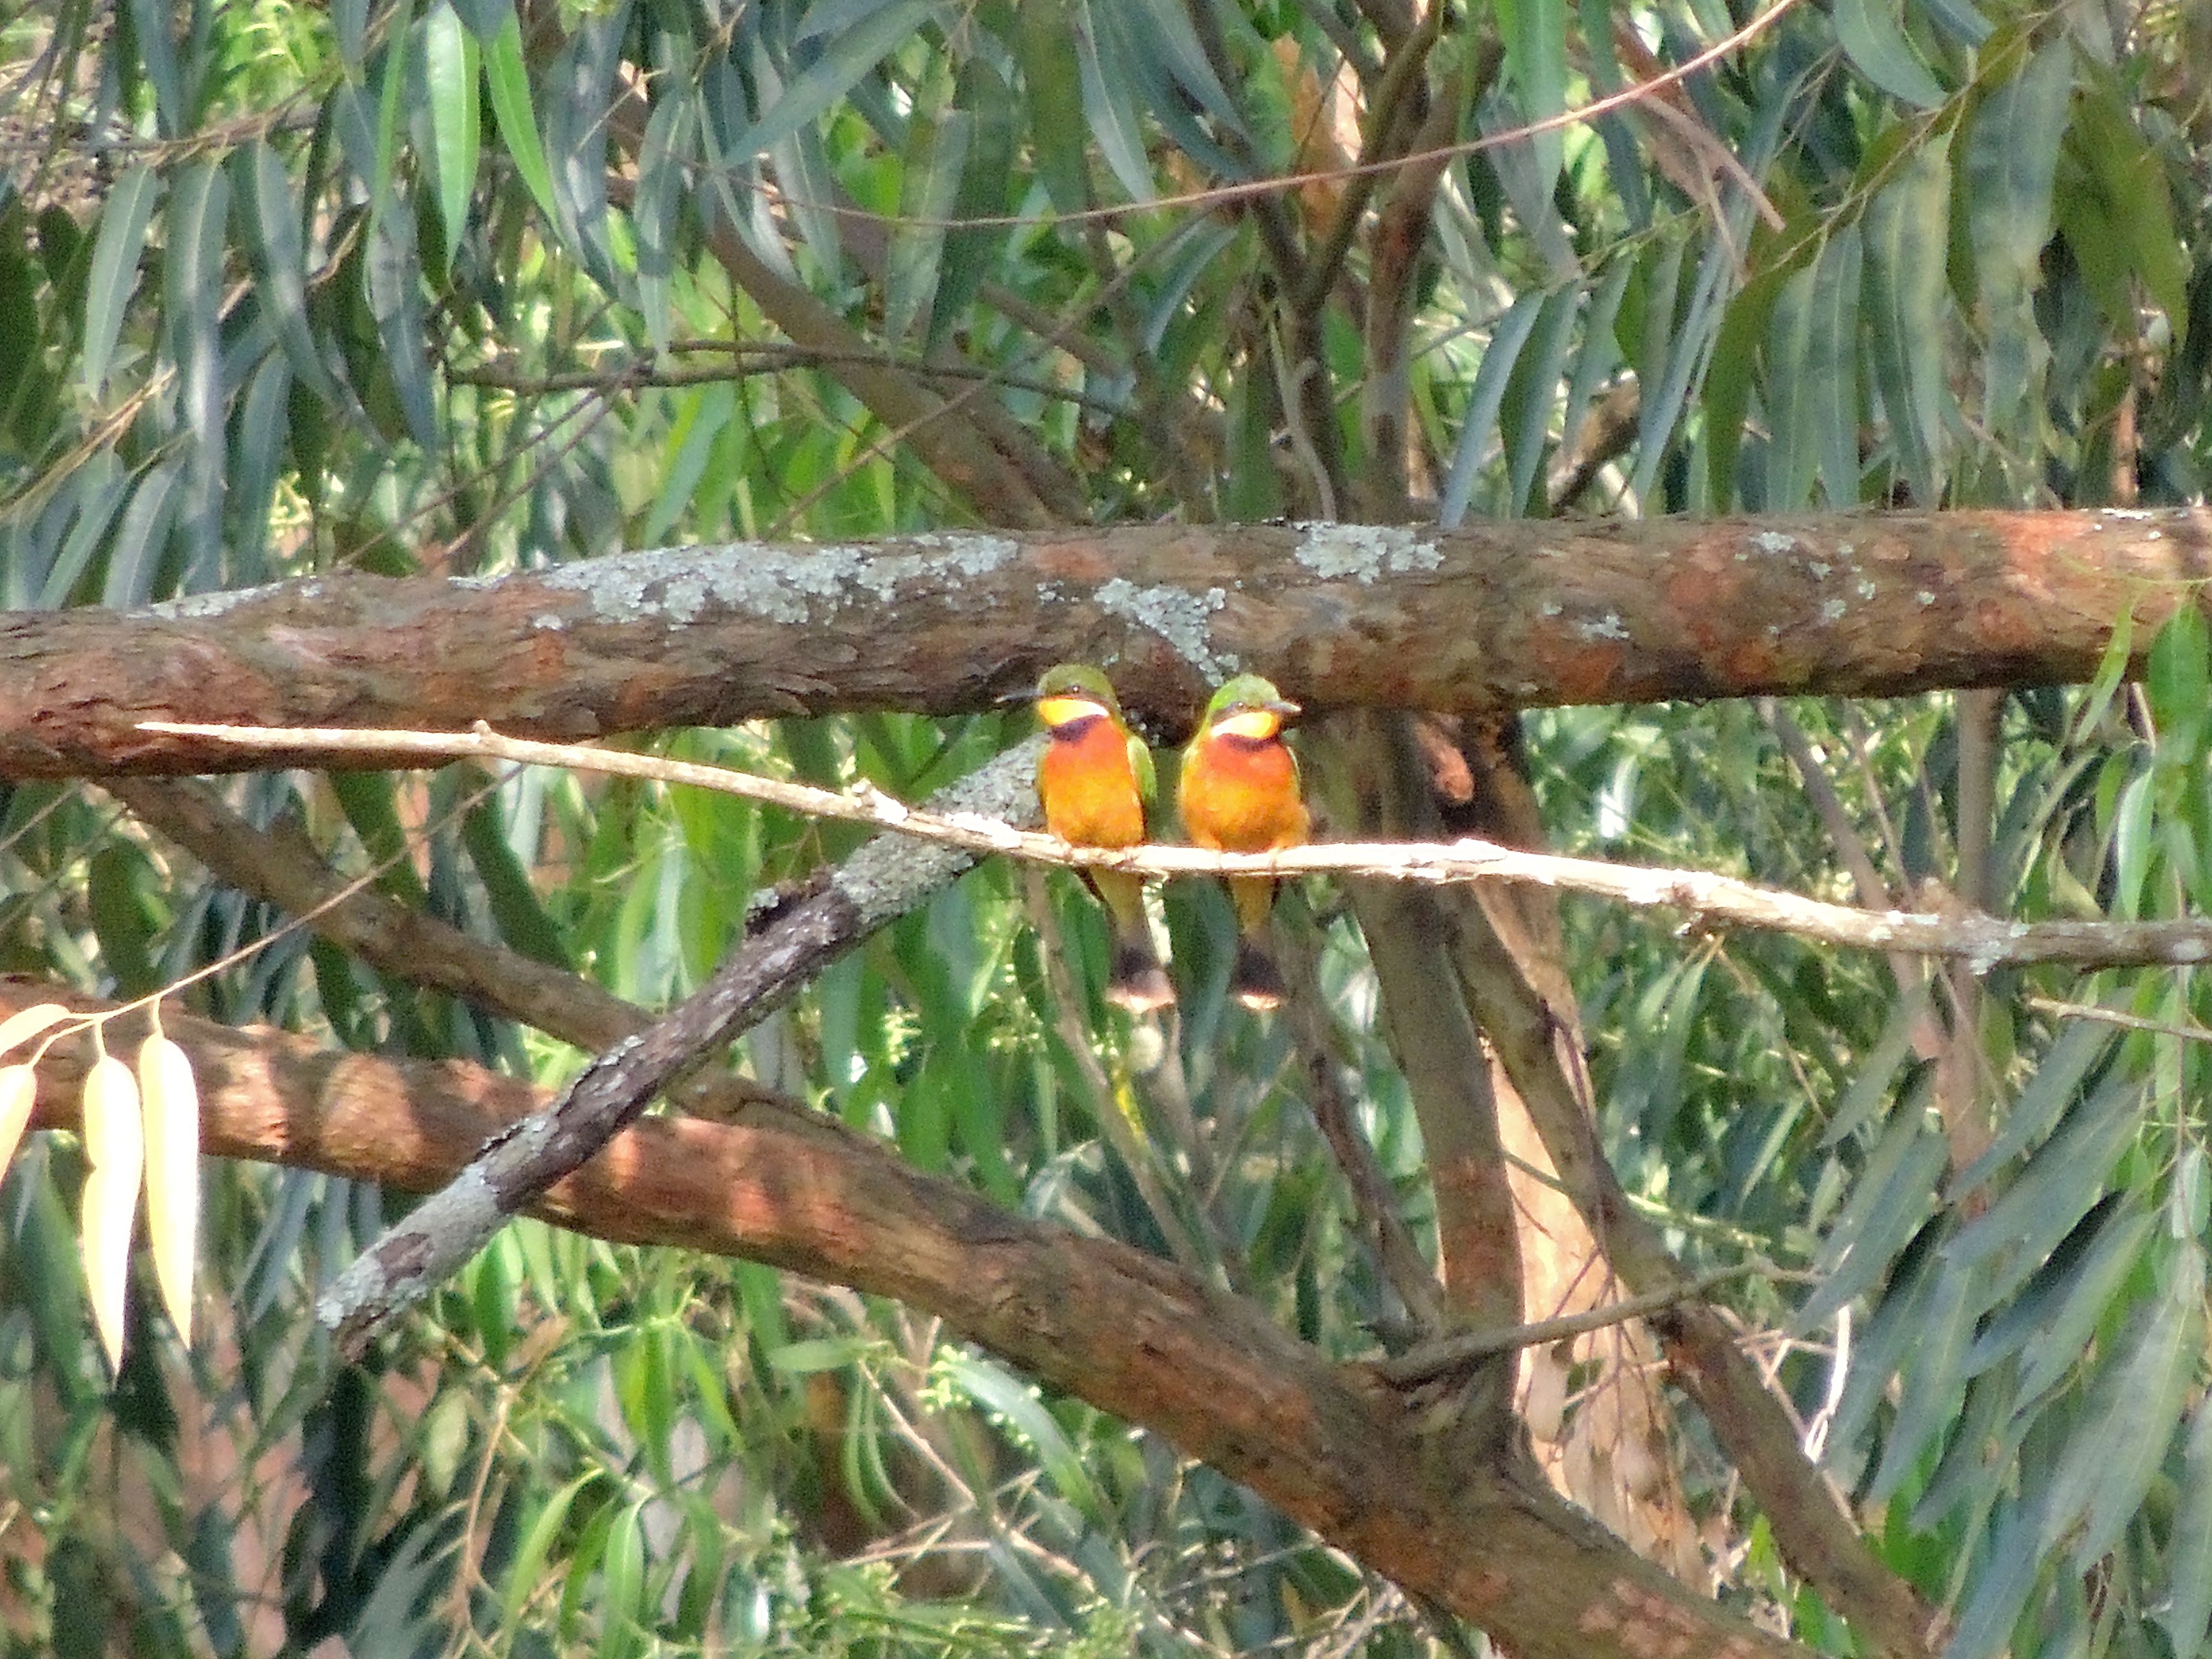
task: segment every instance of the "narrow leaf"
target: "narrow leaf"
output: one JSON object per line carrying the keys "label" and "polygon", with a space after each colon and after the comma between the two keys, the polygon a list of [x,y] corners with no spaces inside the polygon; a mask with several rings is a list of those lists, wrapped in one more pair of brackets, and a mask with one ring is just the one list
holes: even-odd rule
{"label": "narrow leaf", "polygon": [[935,0],[894,0],[864,22],[839,34],[820,57],[789,83],[747,132],[732,142],[730,160],[746,160],[762,154],[801,127],[816,120],[896,49],[915,34],[930,15]]}
{"label": "narrow leaf", "polygon": [[1093,137],[1111,171],[1133,201],[1148,201],[1155,192],[1139,118],[1129,94],[1132,77],[1121,72],[1123,66],[1108,52],[1087,4],[1070,0],[1076,15],[1076,36],[1084,109]]}
{"label": "narrow leaf", "polygon": [[192,1330],[192,1287],[199,1201],[199,1106],[194,1075],[184,1049],[158,1033],[143,1042],[137,1060],[137,1078],[143,1108],[148,1231],[158,1284],[167,1311],[181,1340],[189,1346]]}
{"label": "narrow leaf", "polygon": [[[2063,1346],[2044,1333],[2053,1331],[2078,1298],[2092,1308],[2093,1320],[2134,1266],[2155,1223],[2155,1213],[2142,1205],[2130,1205],[2112,1194],[2079,1221],[2008,1304],[1980,1334],[1968,1358],[1970,1370],[1979,1372],[2028,1347],[2072,1358],[2081,1356],[2082,1332]],[[2023,1397],[2033,1397],[2051,1378],[2031,1376],[2021,1387]]]}
{"label": "narrow leaf", "polygon": [[441,2],[426,17],[423,38],[437,197],[448,255],[460,246],[466,232],[470,202],[479,158],[481,125],[478,100],[480,70],[478,46],[450,4]]}
{"label": "narrow leaf", "polygon": [[1501,425],[1510,434],[1507,511],[1516,516],[1534,511],[1540,515],[1542,503],[1532,499],[1537,471],[1543,458],[1554,400],[1583,296],[1579,285],[1568,285],[1549,295],[1530,343],[1520,356],[1501,410]]}
{"label": "narrow leaf", "polygon": [[409,432],[425,452],[435,453],[439,447],[438,406],[430,380],[413,215],[397,212],[387,215],[368,230],[366,294]]}
{"label": "narrow leaf", "polygon": [[1894,0],[1835,0],[1832,14],[1838,42],[1855,67],[1879,88],[1919,109],[1933,109],[1943,103],[1946,94],[1899,26]]}
{"label": "narrow leaf", "polygon": [[369,220],[372,228],[383,218],[390,204],[393,171],[397,157],[399,115],[409,76],[409,55],[405,45],[412,23],[412,0],[397,0],[391,12],[391,24],[380,95],[374,160],[369,180],[370,196]]}
{"label": "narrow leaf", "polygon": [[1026,95],[1022,103],[1030,118],[1031,147],[1037,172],[1055,209],[1062,213],[1079,211],[1088,205],[1088,176],[1080,125],[1068,118],[1067,112],[1085,106],[1085,79],[1068,9],[1071,0],[1026,0],[1018,9],[1016,45]]}
{"label": "narrow leaf", "polygon": [[1105,1528],[1111,1524],[1109,1511],[1084,1463],[1056,1421],[1028,1387],[988,1361],[956,1353],[940,1357],[939,1370],[978,1406],[1003,1418],[1033,1450],[1056,1487],[1096,1525]]}
{"label": "narrow leaf", "polygon": [[2179,1247],[2162,1292],[2137,1312],[2130,1337],[2102,1368],[2051,1485],[2039,1543],[2046,1551],[2072,1538],[2076,1566],[2094,1562],[2110,1549],[2137,1509],[2164,1459],[2203,1346],[2203,1257],[2193,1239]]}
{"label": "narrow leaf", "polygon": [[[1559,113],[1565,108],[1566,70],[1565,52],[1566,22],[1565,0],[1498,0],[1497,8],[1505,49],[1505,76],[1516,92],[1523,119],[1532,125]],[[1534,157],[1538,188],[1549,194],[1563,166],[1565,133],[1556,127],[1528,139]]]}
{"label": "narrow leaf", "polygon": [[341,403],[342,393],[318,350],[307,313],[304,254],[297,203],[282,161],[266,141],[257,140],[240,152],[234,164],[245,173],[239,196],[247,222],[247,241],[256,281],[256,296],[270,319],[294,373],[326,403]]}
{"label": "narrow leaf", "polygon": [[143,1168],[143,1147],[138,1091],[128,1065],[104,1053],[88,1071],[83,1087],[82,1139],[89,1168],[81,1201],[81,1248],[95,1324],[112,1372],[119,1370],[125,1336],[125,1315],[131,1242]]}
{"label": "narrow leaf", "polygon": [[507,149],[527,189],[549,222],[558,222],[550,177],[532,106],[527,73],[524,62],[520,23],[513,10],[507,11],[483,63],[494,114]]}
{"label": "narrow leaf", "polygon": [[1977,1321],[1977,1273],[1943,1264],[1913,1342],[1904,1357],[1899,1379],[1900,1401],[1878,1470],[1868,1493],[1872,1503],[1885,1502],[1912,1472],[1924,1447],[1956,1420],[1966,1375],[1965,1360]]}
{"label": "narrow leaf", "polygon": [[1990,1568],[1980,1575],[1960,1610],[1951,1641],[1944,1651],[1944,1659],[1992,1659],[2004,1650],[2021,1612],[2042,1570],[2042,1553],[2035,1547],[2039,1500],[2033,1493],[2003,1502],[1990,1552]]}
{"label": "narrow leaf", "polygon": [[71,1010],[59,1004],[44,1003],[24,1007],[0,1022],[0,1054],[4,1054],[74,1016]]}
{"label": "narrow leaf", "polygon": [[947,220],[956,204],[968,154],[974,118],[964,111],[947,107],[927,118],[918,112],[908,122],[908,144],[901,173],[898,220],[892,233],[887,258],[884,331],[889,343],[897,347],[916,331],[926,332],[936,289]]}
{"label": "narrow leaf", "polygon": [[[696,111],[693,101],[679,94],[670,94],[657,101],[646,128],[640,150],[637,183],[630,210],[636,243],[636,261],[640,307],[646,319],[648,337],[657,352],[665,349],[672,333],[671,295],[678,210],[685,191],[684,161],[689,158]],[[835,269],[834,254],[827,263]]]}
{"label": "narrow leaf", "polygon": [[1473,383],[1440,507],[1440,522],[1447,527],[1456,527],[1469,508],[1480,463],[1484,458],[1489,436],[1495,427],[1510,373],[1542,310],[1545,296],[1540,289],[1522,294],[1495,328]]}
{"label": "narrow leaf", "polygon": [[2001,1131],[1987,1150],[1951,1182],[1947,1196],[1954,1203],[1975,1191],[2058,1121],[2087,1077],[2109,1050],[2115,1038],[2111,1025],[2086,1018],[2071,1024],[2045,1054],[2035,1073],[2012,1103]]}
{"label": "narrow leaf", "polygon": [[1895,463],[1921,507],[1933,508],[1941,503],[1944,470],[1942,435],[1949,393],[1944,377],[1945,273],[1948,240],[1950,135],[1946,133],[1917,144],[1894,179],[1870,203],[1864,218],[1867,336],[1890,433]]}
{"label": "narrow leaf", "polygon": [[174,508],[174,491],[181,463],[173,460],[155,466],[139,480],[110,549],[100,602],[112,609],[131,609],[151,600]]}
{"label": "narrow leaf", "polygon": [[97,401],[103,394],[116,343],[140,275],[140,260],[150,218],[161,186],[152,168],[141,165],[126,173],[109,193],[101,212],[86,297],[82,370],[86,392]]}
{"label": "narrow leaf", "polygon": [[506,1571],[507,1585],[502,1628],[516,1629],[523,1607],[539,1589],[539,1577],[556,1538],[566,1522],[570,1508],[582,1488],[600,1476],[596,1468],[578,1476],[548,1497],[524,1532]]}
{"label": "narrow leaf", "polygon": [[1814,382],[1808,411],[1827,505],[1845,511],[1859,505],[1861,469],[1859,446],[1860,402],[1856,333],[1863,283],[1863,246],[1861,228],[1854,223],[1831,239],[1819,261],[1812,302],[1812,321],[1805,366]]}
{"label": "narrow leaf", "polygon": [[1813,410],[1815,376],[1808,371],[1808,353],[1814,325],[1814,298],[1817,271],[1811,264],[1796,271],[1780,289],[1770,321],[1765,351],[1765,399],[1770,437],[1765,454],[1764,510],[1775,513],[1796,512],[1806,505],[1818,472],[1817,428]]}
{"label": "narrow leaf", "polygon": [[225,389],[220,331],[226,224],[228,217],[229,178],[219,164],[210,160],[188,167],[177,179],[164,222],[169,241],[165,255],[164,312],[169,352],[179,368],[179,410],[190,437],[177,508],[187,559],[181,591],[204,591],[221,585],[222,514],[226,483]]}
{"label": "narrow leaf", "polygon": [[2172,1595],[2164,1619],[2177,1659],[2197,1659],[2207,1646],[2208,1624],[2212,1624],[2212,1401],[2199,1401],[2187,1444],[2176,1516],[2166,1564]]}
{"label": "narrow leaf", "polygon": [[2032,438],[2033,396],[2050,353],[2033,313],[2033,295],[2040,281],[2042,249],[2051,235],[2052,185],[2072,88],[2072,52],[2065,34],[2060,33],[2030,61],[2020,75],[1983,100],[1972,120],[1964,160],[1967,216],[1985,337],[1984,422],[1999,441]]}
{"label": "narrow leaf", "polygon": [[2136,1129],[2143,1088],[2139,1079],[2123,1078],[2108,1085],[2039,1148],[2016,1181],[1984,1212],[1970,1222],[1947,1247],[1947,1255],[1963,1265],[2011,1249],[2019,1259],[2019,1277],[2023,1279],[2045,1256],[2032,1241],[2046,1240],[2052,1246],[2102,1195],[2106,1174]]}
{"label": "narrow leaf", "polygon": [[1942,1134],[1929,1124],[1923,1108],[1910,1099],[1900,1103],[1844,1208],[1823,1243],[1817,1266],[1825,1279],[1800,1310],[1793,1327],[1801,1332],[1818,1328],[1842,1306],[1877,1281],[1917,1228],[1929,1208],[1946,1152]]}

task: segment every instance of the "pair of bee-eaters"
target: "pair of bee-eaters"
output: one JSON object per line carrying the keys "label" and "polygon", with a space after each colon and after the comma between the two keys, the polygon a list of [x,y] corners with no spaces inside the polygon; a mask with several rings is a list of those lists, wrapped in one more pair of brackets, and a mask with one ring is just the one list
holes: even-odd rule
{"label": "pair of bee-eaters", "polygon": [[[1264,678],[1239,674],[1218,689],[1182,756],[1176,803],[1189,842],[1216,851],[1261,852],[1303,844],[1310,831],[1296,759],[1283,739],[1284,727],[1300,710]],[[1035,706],[1048,740],[1036,781],[1048,829],[1073,845],[1121,848],[1146,839],[1146,808],[1156,792],[1151,750],[1125,724],[1115,695],[1103,672],[1069,664],[1049,670],[1038,684]],[[1173,1002],[1176,994],[1155,951],[1142,900],[1142,879],[1125,872],[1091,868],[1084,874],[1113,921],[1115,944],[1107,995],[1119,1004],[1141,1012]],[[1283,981],[1263,941],[1277,883],[1262,878],[1231,878],[1228,884],[1239,926],[1238,947],[1229,988],[1246,1006],[1269,1008],[1283,998]]]}

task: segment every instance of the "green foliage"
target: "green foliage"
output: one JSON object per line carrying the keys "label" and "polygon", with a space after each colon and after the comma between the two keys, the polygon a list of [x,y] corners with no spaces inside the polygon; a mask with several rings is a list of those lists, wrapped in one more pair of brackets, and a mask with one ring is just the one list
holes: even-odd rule
{"label": "green foliage", "polygon": [[[632,546],[1012,520],[1021,499],[930,449],[949,430],[975,435],[1071,521],[1355,513],[1352,482],[1396,476],[1419,512],[1492,514],[2186,501],[2202,493],[2212,376],[2204,27],[2192,7],[2036,9],[2008,0],[1852,0],[1790,9],[1670,99],[1512,144],[1498,134],[1688,58],[1731,31],[1728,9],[1526,1],[1450,12],[1383,131],[1372,118],[1410,51],[1386,8],[1276,0],[794,0],[784,4],[59,4],[0,22],[12,168],[0,211],[0,604],[142,605],[339,568],[477,576]],[[0,1187],[0,1638],[9,1652],[470,1651],[1018,1653],[1430,1650],[1431,1633],[1399,1595],[1200,1467],[952,1341],[911,1311],[735,1264],[513,1227],[367,1372],[336,1367],[307,1310],[392,1208],[378,1194],[306,1173],[210,1167],[204,1274],[228,1315],[191,1354],[141,1333],[112,1394],[88,1337],[70,1212],[76,1151],[46,1137]],[[1887,1557],[1956,1620],[1954,1651],[2203,1649],[2212,1550],[2212,1451],[2201,1376],[2207,994],[2196,971],[1998,973],[1932,986],[1781,939],[1705,940],[1577,903],[1567,932],[1608,1153],[1693,1264],[1761,1259],[1785,1271],[1731,1290],[1749,1328],[1790,1334],[1778,1373]],[[1210,890],[1166,896],[1184,1008],[1164,1042],[1104,1006],[1105,933],[1074,884],[988,869],[856,954],[740,1044],[737,1065],[1006,1204],[1224,1276],[1331,1354],[1360,1358],[1401,1314],[1311,1120],[1288,1033],[1228,1004],[1231,921]],[[1561,842],[1844,896],[1863,861],[1900,902],[1954,884],[1975,846],[1990,904],[2016,916],[2172,917],[2212,901],[2208,641],[2185,608],[2137,687],[2023,692],[2007,701],[1980,820],[1956,703],[1548,711],[1527,724],[1547,820]],[[409,904],[653,1006],[698,986],[759,895],[850,849],[851,833],[736,801],[621,784],[455,775],[238,781],[231,803]],[[186,994],[198,1011],[366,1051],[471,1059],[557,1083],[576,1054],[305,939],[263,903],[205,880],[94,792],[15,784],[0,793],[0,969],[126,995],[258,946]],[[887,716],[673,735],[672,753],[917,797],[999,747],[1003,723]],[[1321,886],[1298,923],[1335,1016],[1338,1068],[1415,1235],[1434,1231],[1419,1138],[1358,933]],[[1342,179],[1233,205],[1185,199],[1199,187],[1328,165],[1413,131],[1460,144],[1407,266],[1362,221],[1318,278]],[[1710,1535],[1743,1542],[1741,1583],[1837,1651],[1849,1638],[1784,1565],[1711,1450],[1686,1439],[1680,1474]],[[1826,814],[1792,770],[1791,730],[1838,799]]]}

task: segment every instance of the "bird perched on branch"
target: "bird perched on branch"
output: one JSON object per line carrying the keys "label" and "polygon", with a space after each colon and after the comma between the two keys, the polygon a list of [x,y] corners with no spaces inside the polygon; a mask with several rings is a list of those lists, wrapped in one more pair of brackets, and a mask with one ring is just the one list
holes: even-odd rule
{"label": "bird perched on branch", "polygon": [[[1125,724],[1114,691],[1103,673],[1088,666],[1065,664],[1046,672],[1037,686],[1035,707],[1049,741],[1038,769],[1037,787],[1048,829],[1071,845],[1117,848],[1141,844],[1146,838],[1146,808],[1155,794],[1155,774],[1149,748]],[[1109,914],[1115,941],[1106,997],[1134,1012],[1154,1010],[1175,1002],[1175,991],[1156,953],[1143,903],[1142,878],[1113,870],[1085,869],[1082,877]]]}
{"label": "bird perched on branch", "polygon": [[[1301,711],[1268,681],[1255,675],[1239,675],[1221,686],[1209,702],[1201,726],[1183,752],[1177,804],[1184,829],[1193,844],[1214,850],[1253,854],[1300,845],[1309,838],[1310,818],[1302,799],[1297,762],[1283,738],[1284,726]],[[1230,983],[1231,993],[1248,1006],[1264,1008],[1279,1005],[1285,992],[1282,977],[1264,942],[1277,883],[1273,878],[1232,878],[1227,883],[1239,925],[1238,952]]]}

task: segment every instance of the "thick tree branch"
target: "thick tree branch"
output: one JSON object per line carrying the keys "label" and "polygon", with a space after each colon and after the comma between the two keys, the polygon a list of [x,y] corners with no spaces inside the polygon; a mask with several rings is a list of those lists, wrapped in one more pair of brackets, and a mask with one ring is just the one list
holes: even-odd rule
{"label": "thick tree branch", "polygon": [[820,549],[744,544],[623,555],[484,582],[341,574],[118,614],[93,609],[0,614],[0,777],[204,771],[237,764],[211,744],[141,730],[144,720],[464,728],[478,718],[535,737],[563,738],[840,709],[975,710],[1064,659],[1109,664],[1131,705],[1176,727],[1232,667],[1261,670],[1310,707],[1390,706],[1439,709],[1804,692],[1882,696],[1941,687],[2086,680],[2124,614],[2142,642],[2212,568],[2212,512],[1917,514],[1755,520],[1484,524],[1459,532],[1361,526],[1148,526],[925,536]]}
{"label": "thick tree branch", "polygon": [[[1866,1650],[1899,1659],[1917,1659],[1929,1651],[1935,1616],[1906,1581],[1887,1570],[1836,1501],[1802,1448],[1790,1418],[1717,1310],[1692,1298],[1668,1307],[1650,1318],[1674,1375],[1698,1407],[1767,1519],[1784,1559],[1849,1620]],[[1668,1297],[1696,1282],[1650,1221],[1631,1207],[1597,1142],[1583,1081],[1569,1073],[1561,1019],[1476,903],[1453,905],[1459,970],[1483,1030],[1525,1103],[1563,1188],[1579,1209],[1616,1273],[1638,1296]]]}
{"label": "thick tree branch", "polygon": [[[820,1115],[759,1107],[737,1125],[652,1118],[629,1126],[599,1158],[534,1200],[535,1214],[611,1239],[743,1255],[907,1302],[1049,1382],[1164,1435],[1405,1587],[1483,1626],[1527,1659],[1638,1659],[1674,1652],[1747,1659],[1805,1653],[1694,1595],[1535,1483],[1492,1469],[1443,1467],[1429,1454],[1415,1414],[1367,1370],[1334,1366],[1273,1325],[1258,1307],[1125,1245],[1073,1236],[998,1209],[952,1182],[919,1174],[890,1150]],[[205,1150],[423,1191],[448,1182],[483,1140],[543,1104],[538,1091],[471,1066],[330,1053],[311,1040],[264,1029],[243,1031],[172,1013],[164,1026],[186,1048],[200,1085]],[[38,1127],[73,1127],[89,1044],[60,1045],[40,1066]],[[0,979],[0,1018],[34,1001],[75,999],[49,985]]]}
{"label": "thick tree branch", "polygon": [[479,757],[549,764],[699,787],[763,800],[803,813],[872,825],[942,846],[1070,866],[1103,866],[1149,876],[1320,873],[1420,884],[1449,884],[1492,879],[1587,894],[1638,908],[1679,909],[1711,926],[1781,932],[1819,944],[1953,959],[1981,974],[1998,966],[2053,963],[2084,967],[2191,964],[2212,959],[2212,921],[2018,922],[1971,911],[1931,913],[1857,909],[1707,872],[1639,866],[1526,851],[1479,839],[1313,844],[1261,855],[1221,854],[1198,848],[1150,845],[1127,849],[1082,848],[982,816],[916,811],[868,788],[843,794],[757,775],[645,755],[512,739],[485,730],[465,736],[397,731],[234,727],[182,724],[159,728],[281,754],[368,752],[383,758]]}

